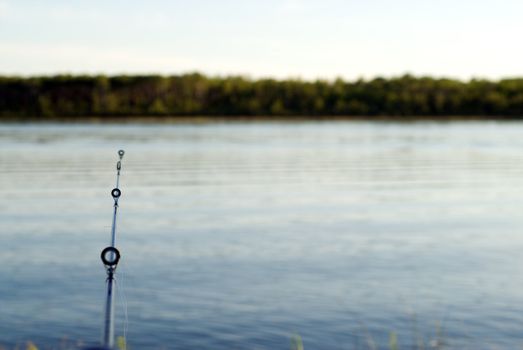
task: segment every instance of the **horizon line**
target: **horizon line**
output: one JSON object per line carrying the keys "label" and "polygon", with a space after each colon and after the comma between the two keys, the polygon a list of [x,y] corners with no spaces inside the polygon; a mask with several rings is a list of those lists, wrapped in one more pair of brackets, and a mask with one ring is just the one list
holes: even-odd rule
{"label": "horizon line", "polygon": [[326,82],[333,83],[337,81],[350,82],[379,80],[377,79],[392,80],[409,77],[415,79],[449,80],[464,83],[476,81],[480,81],[497,82],[509,80],[518,80],[523,79],[523,75],[509,75],[496,78],[490,78],[483,76],[472,76],[468,78],[460,78],[446,75],[430,74],[419,74],[408,72],[397,74],[377,74],[370,76],[363,75],[353,78],[348,78],[341,75],[334,77],[325,77],[307,78],[300,76],[292,76],[282,77],[267,75],[254,76],[248,73],[221,73],[219,74],[207,73],[197,70],[189,70],[182,72],[163,73],[151,71],[147,72],[117,72],[113,73],[103,72],[72,72],[68,71],[60,72],[38,73],[7,73],[0,72],[0,78],[21,79],[49,78],[62,77],[105,77],[109,78],[118,77],[160,77],[164,78],[194,75],[200,75],[207,78],[216,79],[221,79],[240,78],[249,81],[261,81],[265,80],[282,81],[319,82]]}

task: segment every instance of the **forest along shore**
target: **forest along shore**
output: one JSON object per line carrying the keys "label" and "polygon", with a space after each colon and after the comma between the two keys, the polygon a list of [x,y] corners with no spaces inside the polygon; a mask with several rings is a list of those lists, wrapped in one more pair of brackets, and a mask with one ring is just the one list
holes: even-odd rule
{"label": "forest along shore", "polygon": [[251,79],[239,76],[223,77],[210,77],[197,73],[172,76],[72,76],[68,75],[33,77],[0,77],[0,121],[25,120],[121,120],[131,118],[160,121],[194,118],[204,121],[223,118],[254,119],[282,119],[363,118],[368,120],[388,118],[439,119],[520,119],[523,115],[523,78],[506,79],[497,81],[477,80],[463,81],[439,78],[404,76],[389,79],[377,78],[369,80],[345,81],[341,79],[309,81],[298,80]]}

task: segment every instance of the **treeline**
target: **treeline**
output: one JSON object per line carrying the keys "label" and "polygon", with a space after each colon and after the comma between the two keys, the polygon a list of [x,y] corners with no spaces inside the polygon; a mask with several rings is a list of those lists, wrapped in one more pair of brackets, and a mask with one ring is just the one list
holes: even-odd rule
{"label": "treeline", "polygon": [[438,79],[406,75],[399,78],[346,81],[339,79],[332,81],[273,80],[267,79],[254,80],[242,77],[215,78],[195,73],[177,76],[61,76],[22,78],[18,77],[0,77],[0,115],[3,119],[14,118],[48,119],[67,117],[188,116],[230,116],[299,117],[320,116],[407,117],[411,116],[424,117],[453,116],[463,117],[518,118],[523,117],[523,79],[507,79],[498,81],[472,80],[466,82],[448,79]]}

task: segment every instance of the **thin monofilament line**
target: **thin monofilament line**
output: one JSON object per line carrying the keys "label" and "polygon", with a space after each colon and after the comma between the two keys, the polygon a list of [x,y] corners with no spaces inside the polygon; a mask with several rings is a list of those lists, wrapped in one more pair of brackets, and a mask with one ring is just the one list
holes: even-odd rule
{"label": "thin monofilament line", "polygon": [[121,167],[121,160],[117,162],[117,175],[116,184],[116,188],[119,188],[119,183]]}
{"label": "thin monofilament line", "polygon": [[115,279],[116,289],[118,295],[120,299],[121,304],[123,308],[124,316],[123,333],[123,337],[125,346],[124,350],[127,348],[127,337],[129,320],[128,319],[128,306],[127,299],[125,294],[124,285],[124,274],[122,271],[121,273],[120,283],[119,281]]}
{"label": "thin monofilament line", "polygon": [[116,228],[117,213],[118,205],[118,201],[116,198],[115,201],[114,208],[112,225],[111,232],[111,247],[115,247]]}
{"label": "thin monofilament line", "polygon": [[[122,150],[118,150],[119,159],[116,165],[117,172],[116,179],[116,186],[113,190],[114,205],[113,218],[111,232],[111,246],[113,247],[115,246],[116,230],[117,215],[118,205],[119,196],[121,192],[119,188],[120,175],[121,171],[122,160],[125,152]],[[118,191],[118,195],[116,197],[114,194],[115,191]]]}

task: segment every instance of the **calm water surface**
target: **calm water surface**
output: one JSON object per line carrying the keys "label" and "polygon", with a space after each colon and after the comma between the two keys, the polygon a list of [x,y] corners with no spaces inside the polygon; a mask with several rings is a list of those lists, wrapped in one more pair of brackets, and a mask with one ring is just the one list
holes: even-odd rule
{"label": "calm water surface", "polygon": [[142,125],[2,125],[0,134],[0,345],[11,348],[30,340],[44,348],[57,348],[67,339],[88,344],[98,341],[101,333],[105,275],[98,252],[109,243],[116,150],[125,148],[120,218],[117,244],[123,256],[118,271],[117,335],[126,335],[131,349],[289,349],[292,336],[302,337],[305,349],[388,349],[390,331],[396,333],[401,350],[423,343],[426,349],[442,341],[448,349],[514,349],[523,347],[523,123],[415,123],[411,124],[346,122],[288,124]]}

